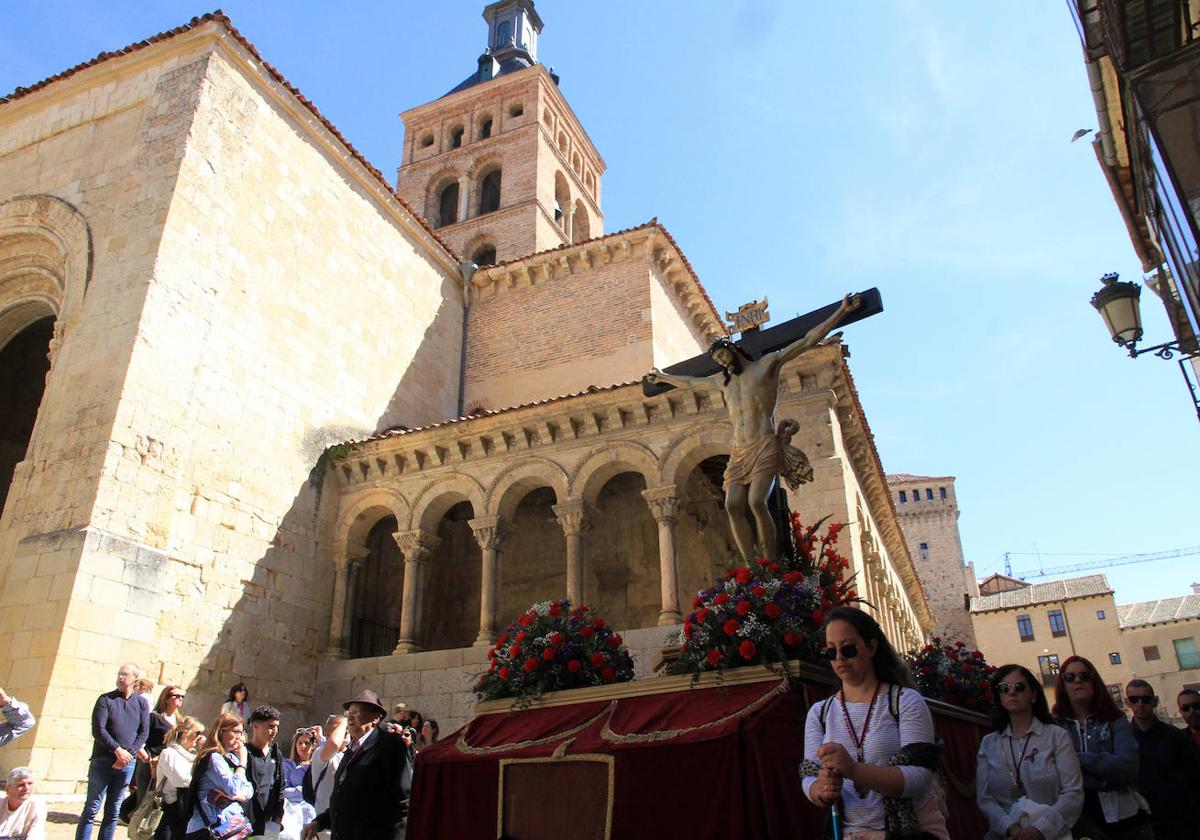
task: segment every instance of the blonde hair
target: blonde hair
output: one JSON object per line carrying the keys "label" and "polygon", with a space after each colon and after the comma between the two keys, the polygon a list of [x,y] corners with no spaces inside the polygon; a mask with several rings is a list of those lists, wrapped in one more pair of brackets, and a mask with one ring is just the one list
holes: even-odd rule
{"label": "blonde hair", "polygon": [[198,734],[204,732],[204,727],[196,718],[187,716],[181,716],[175,725],[167,733],[164,738],[164,746],[168,746],[179,743],[182,747],[182,739],[189,735],[194,733]]}
{"label": "blonde hair", "polygon": [[204,750],[197,756],[197,760],[210,753],[216,752],[223,756],[228,755],[221,741],[221,734],[225,731],[240,727],[244,729],[244,722],[240,716],[230,713],[221,713],[210,728],[210,738]]}

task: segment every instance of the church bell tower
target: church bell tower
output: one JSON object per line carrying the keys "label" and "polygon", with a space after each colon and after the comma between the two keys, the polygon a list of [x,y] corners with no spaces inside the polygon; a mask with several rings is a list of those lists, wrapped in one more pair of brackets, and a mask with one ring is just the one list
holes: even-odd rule
{"label": "church bell tower", "polygon": [[397,190],[464,259],[484,265],[520,258],[530,254],[602,235],[601,178],[606,165],[560,91],[557,77],[537,61],[538,41],[543,25],[531,0],[501,0],[485,6],[483,16],[488,25],[487,45],[471,74],[441,98],[402,113],[405,129],[403,161],[397,172]]}

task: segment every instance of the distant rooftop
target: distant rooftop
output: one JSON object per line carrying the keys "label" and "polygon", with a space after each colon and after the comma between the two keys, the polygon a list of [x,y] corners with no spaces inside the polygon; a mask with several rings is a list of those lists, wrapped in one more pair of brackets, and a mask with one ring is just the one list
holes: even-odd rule
{"label": "distant rooftop", "polygon": [[1112,590],[1103,574],[1098,574],[1032,585],[992,595],[979,596],[971,598],[970,612],[977,613],[1006,609],[1012,609],[1071,599],[1111,594]]}
{"label": "distant rooftop", "polygon": [[1127,628],[1177,621],[1200,619],[1200,594],[1188,595],[1117,606],[1120,627]]}
{"label": "distant rooftop", "polygon": [[886,481],[890,484],[895,484],[915,482],[955,481],[955,476],[929,476],[915,475],[906,473],[886,474]]}

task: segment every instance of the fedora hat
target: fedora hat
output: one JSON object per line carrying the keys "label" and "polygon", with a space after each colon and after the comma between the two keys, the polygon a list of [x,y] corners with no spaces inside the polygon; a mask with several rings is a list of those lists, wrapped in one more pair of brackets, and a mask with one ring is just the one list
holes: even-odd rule
{"label": "fedora hat", "polygon": [[379,695],[375,692],[368,689],[363,689],[353,697],[343,703],[343,708],[348,710],[349,706],[353,703],[357,703],[374,707],[379,713],[381,717],[386,717],[387,711],[381,702]]}

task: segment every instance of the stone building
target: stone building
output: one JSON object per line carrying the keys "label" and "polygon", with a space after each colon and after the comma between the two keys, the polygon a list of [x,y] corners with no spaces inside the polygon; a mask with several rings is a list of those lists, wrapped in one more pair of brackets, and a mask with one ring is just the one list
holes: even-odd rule
{"label": "stone building", "polygon": [[1061,662],[1071,655],[1085,656],[1097,667],[1119,707],[1124,707],[1124,686],[1134,677],[1149,681],[1160,698],[1160,715],[1178,721],[1176,695],[1183,686],[1200,687],[1200,652],[1196,651],[1200,633],[1200,594],[1122,605],[1118,605],[1104,575],[1098,574],[1034,585],[998,574],[989,579],[999,591],[971,598],[971,617],[980,648],[994,666],[1012,662],[1025,665],[1052,688]]}
{"label": "stone building", "polygon": [[959,514],[953,476],[933,477],[894,473],[887,478],[909,551],[920,575],[925,593],[937,621],[932,633],[948,642],[961,639],[974,649],[976,642],[969,612],[969,597],[980,594],[976,582],[973,564],[965,563],[957,521]]}
{"label": "stone building", "polygon": [[[489,47],[470,78],[438,101],[405,112],[405,150],[395,189],[221,14],[209,15],[0,97],[0,378],[15,396],[0,412],[0,467],[10,472],[0,531],[0,684],[38,712],[39,728],[0,754],[0,765],[33,765],[45,792],[74,791],[85,773],[91,704],[124,660],[138,661],[155,681],[186,684],[191,711],[207,717],[237,680],[284,711],[286,725],[312,719],[361,685],[413,702],[450,730],[470,715],[466,685],[498,628],[537,597],[587,598],[624,629],[643,673],[697,590],[729,562],[732,552],[718,489],[727,446],[724,406],[680,391],[645,399],[635,381],[648,369],[692,356],[725,330],[680,247],[656,221],[603,236],[602,160],[536,54],[541,23],[529,0],[488,5]],[[792,502],[805,517],[848,521],[843,547],[894,640],[915,645],[933,624],[841,346],[833,342],[787,368],[779,415],[795,417],[817,475]]]}

